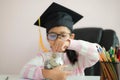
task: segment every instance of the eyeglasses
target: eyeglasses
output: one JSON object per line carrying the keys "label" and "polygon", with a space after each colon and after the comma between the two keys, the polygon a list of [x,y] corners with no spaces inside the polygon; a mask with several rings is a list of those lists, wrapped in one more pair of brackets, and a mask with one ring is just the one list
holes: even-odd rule
{"label": "eyeglasses", "polygon": [[55,39],[59,38],[63,40],[66,40],[70,37],[71,33],[63,33],[59,34],[52,32],[47,34],[48,40],[57,40]]}

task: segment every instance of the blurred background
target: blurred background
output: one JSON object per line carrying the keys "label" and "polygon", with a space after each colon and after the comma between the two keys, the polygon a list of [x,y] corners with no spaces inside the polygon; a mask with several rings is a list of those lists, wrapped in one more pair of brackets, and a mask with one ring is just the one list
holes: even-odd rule
{"label": "blurred background", "polygon": [[[38,27],[33,25],[34,23],[38,18],[47,8],[52,2],[56,2],[77,12],[83,15],[85,17],[73,26],[75,27],[73,28],[92,27],[100,27],[104,29],[111,29],[115,30],[119,39],[120,39],[120,15],[119,17],[120,11],[120,0],[58,0],[60,1],[56,0],[0,0],[0,74],[19,74],[23,66],[38,53],[39,53],[39,34]],[[45,31],[43,30],[42,30],[43,32]]]}

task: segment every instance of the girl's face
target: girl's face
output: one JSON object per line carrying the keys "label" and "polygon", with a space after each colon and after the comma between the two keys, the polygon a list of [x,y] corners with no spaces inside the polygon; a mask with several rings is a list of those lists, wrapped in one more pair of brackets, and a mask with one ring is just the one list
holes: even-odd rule
{"label": "girl's face", "polygon": [[59,26],[57,26],[53,28],[48,31],[47,38],[51,48],[57,43],[60,41],[63,41],[64,42],[69,39],[74,39],[74,34],[72,33],[71,32],[67,27],[61,26],[57,27]]}

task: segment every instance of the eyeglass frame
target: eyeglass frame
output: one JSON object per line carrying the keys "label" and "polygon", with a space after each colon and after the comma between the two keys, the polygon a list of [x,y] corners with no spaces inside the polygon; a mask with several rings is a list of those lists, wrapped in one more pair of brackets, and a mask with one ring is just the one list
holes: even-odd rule
{"label": "eyeglass frame", "polygon": [[[61,38],[64,40],[66,39],[63,39],[65,37],[61,37],[64,35],[62,34],[69,34],[71,37],[71,33],[64,33],[59,34],[54,32],[51,32],[47,33],[47,37],[49,41],[50,40],[53,41],[59,39],[57,38]],[[57,35],[55,39],[54,40],[50,39],[49,38],[49,34],[56,34]],[[67,38],[67,37],[66,36],[66,38]]]}

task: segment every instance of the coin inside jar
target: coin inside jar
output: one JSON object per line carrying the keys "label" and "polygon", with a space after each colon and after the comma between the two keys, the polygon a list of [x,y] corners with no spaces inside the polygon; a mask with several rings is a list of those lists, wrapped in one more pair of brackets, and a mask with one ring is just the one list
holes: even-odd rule
{"label": "coin inside jar", "polygon": [[55,59],[50,59],[50,64],[54,67],[58,66],[60,64],[57,64]]}
{"label": "coin inside jar", "polygon": [[52,55],[52,58],[56,58],[56,54],[54,52]]}

